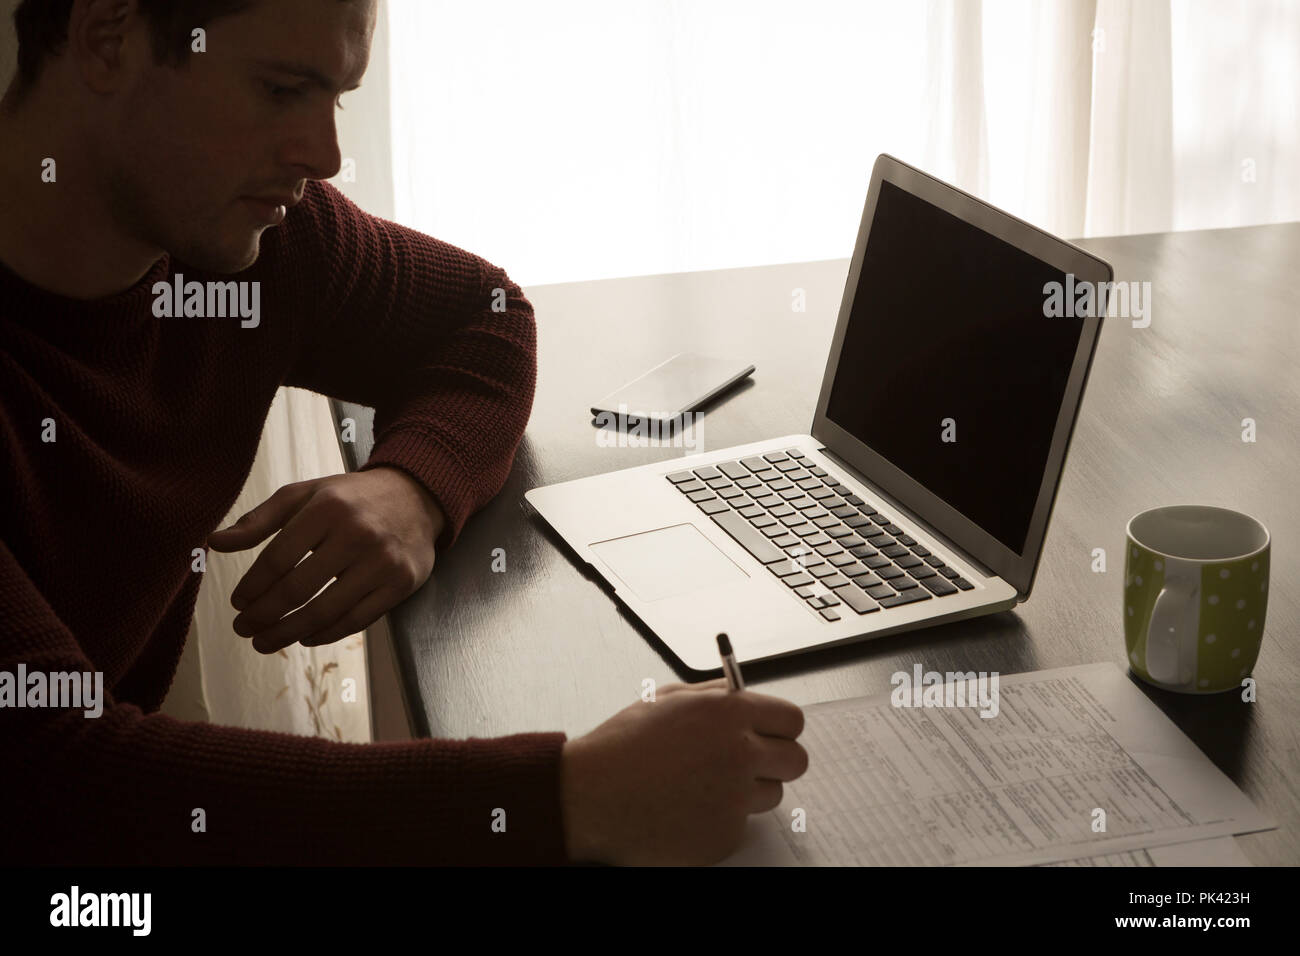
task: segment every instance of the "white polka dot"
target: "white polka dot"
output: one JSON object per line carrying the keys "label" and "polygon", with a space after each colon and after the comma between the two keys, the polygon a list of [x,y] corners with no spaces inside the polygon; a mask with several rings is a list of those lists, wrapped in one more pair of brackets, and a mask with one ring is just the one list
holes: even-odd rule
{"label": "white polka dot", "polygon": [[1175,632],[1175,628],[1171,626],[1171,627],[1167,628],[1170,633],[1174,633]]}
{"label": "white polka dot", "polygon": [[1252,561],[1251,570],[1253,571],[1257,571],[1258,569],[1258,562],[1257,561],[1253,562]]}
{"label": "white polka dot", "polygon": [[1211,633],[1206,635],[1205,639],[1205,643],[1212,644],[1216,641],[1217,637],[1215,634]]}
{"label": "white polka dot", "polygon": [[1235,659],[1235,658],[1239,657],[1241,649],[1239,648],[1234,648],[1231,652],[1230,656]]}
{"label": "white polka dot", "polygon": [[1142,586],[1144,580],[1139,576],[1135,576],[1135,582],[1137,586]]}
{"label": "white polka dot", "polygon": [[1210,605],[1217,605],[1219,602],[1219,597],[1216,595],[1210,595],[1208,599]]}
{"label": "white polka dot", "polygon": [[1248,630],[1254,630],[1256,623],[1253,619],[1248,622],[1247,626]]}
{"label": "white polka dot", "polygon": [[1207,687],[1209,683],[1208,679],[1202,679],[1197,683],[1201,687]]}
{"label": "white polka dot", "polygon": [[1238,610],[1244,609],[1246,603],[1243,598],[1236,601],[1235,606]]}
{"label": "white polka dot", "polygon": [[1163,569],[1163,563],[1157,559],[1153,564],[1154,570],[1159,571]]}
{"label": "white polka dot", "polygon": [[1128,608],[1127,606],[1127,612],[1128,616],[1132,617],[1134,615],[1134,611],[1133,607],[1129,606]]}
{"label": "white polka dot", "polygon": [[1220,570],[1219,575],[1221,579],[1226,579],[1230,577],[1230,573],[1228,569],[1225,568]]}

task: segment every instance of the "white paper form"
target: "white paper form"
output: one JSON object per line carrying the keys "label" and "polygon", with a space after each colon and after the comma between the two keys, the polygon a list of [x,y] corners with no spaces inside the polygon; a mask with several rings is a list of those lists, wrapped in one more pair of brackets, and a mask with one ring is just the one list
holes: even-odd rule
{"label": "white paper form", "polygon": [[1253,865],[1241,850],[1234,837],[1222,837],[1211,839],[1115,853],[1043,865],[1049,867],[1249,867]]}
{"label": "white paper form", "polygon": [[[811,756],[807,774],[786,786],[782,804],[768,814],[751,817],[745,843],[726,865],[1026,865],[1070,861],[1273,828],[1271,821],[1111,662],[1000,677],[998,716],[985,719],[977,707],[894,707],[888,694],[808,706],[802,743]],[[1096,808],[1105,811],[1106,832],[1093,832]],[[796,810],[802,810],[807,830],[795,831]]]}

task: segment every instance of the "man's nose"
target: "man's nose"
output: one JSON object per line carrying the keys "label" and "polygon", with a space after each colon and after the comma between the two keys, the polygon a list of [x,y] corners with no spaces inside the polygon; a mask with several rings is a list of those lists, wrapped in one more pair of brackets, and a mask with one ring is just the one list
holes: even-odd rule
{"label": "man's nose", "polygon": [[304,178],[315,179],[328,179],[336,175],[341,167],[341,155],[338,141],[334,109],[331,103],[328,112],[318,115],[302,125],[286,144],[281,157],[282,161],[297,168]]}

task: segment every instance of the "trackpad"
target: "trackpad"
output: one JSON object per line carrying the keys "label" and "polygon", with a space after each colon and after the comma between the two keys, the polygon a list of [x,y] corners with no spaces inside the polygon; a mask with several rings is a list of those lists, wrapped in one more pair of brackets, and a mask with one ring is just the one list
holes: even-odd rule
{"label": "trackpad", "polygon": [[688,523],[594,543],[590,546],[622,580],[643,600],[648,602],[728,582],[749,576],[692,525]]}

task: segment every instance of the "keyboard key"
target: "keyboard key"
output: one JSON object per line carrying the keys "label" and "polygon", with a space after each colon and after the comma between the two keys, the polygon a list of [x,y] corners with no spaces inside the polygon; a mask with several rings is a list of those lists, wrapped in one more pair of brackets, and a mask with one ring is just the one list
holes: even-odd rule
{"label": "keyboard key", "polygon": [[831,539],[819,531],[805,540],[806,546],[815,547],[828,543]]}
{"label": "keyboard key", "polygon": [[786,452],[790,457],[794,458],[801,459],[806,457],[804,453],[796,449],[787,449]]}
{"label": "keyboard key", "polygon": [[[817,566],[808,568],[808,573],[812,574],[815,578],[821,579],[838,574],[834,568],[824,563],[822,563]],[[816,559],[821,562],[821,558]]]}
{"label": "keyboard key", "polygon": [[868,545],[864,544],[847,548],[855,557],[863,559],[873,557],[877,555],[876,551]]}
{"label": "keyboard key", "polygon": [[959,576],[958,572],[953,568],[949,566],[945,566],[938,569],[939,573],[949,579],[954,579]]}
{"label": "keyboard key", "polygon": [[796,496],[804,493],[799,489],[795,489],[792,483],[782,477],[781,479],[769,482],[768,485],[768,490],[775,493],[793,489],[796,493]]}
{"label": "keyboard key", "polygon": [[783,560],[787,557],[783,551],[772,544],[759,530],[752,527],[747,520],[734,511],[728,510],[724,513],[716,514],[712,516],[716,523],[762,564],[767,565]]}
{"label": "keyboard key", "polygon": [[757,457],[749,457],[741,460],[741,464],[751,471],[756,473],[769,470],[769,464],[761,458]]}
{"label": "keyboard key", "polygon": [[801,485],[805,481],[815,482],[816,480],[806,469],[799,467],[791,471],[785,473],[786,478],[791,481]]}
{"label": "keyboard key", "polygon": [[783,452],[778,451],[776,452],[767,453],[762,456],[767,462],[775,463],[785,461],[789,459],[789,456]]}
{"label": "keyboard key", "polygon": [[893,535],[898,536],[904,534],[901,528],[892,523],[890,523],[883,526],[885,531]]}
{"label": "keyboard key", "polygon": [[862,499],[855,494],[849,494],[845,499],[847,503],[856,507],[864,503]]}
{"label": "keyboard key", "polygon": [[844,553],[836,543],[832,541],[815,547],[815,551],[819,554],[829,559],[832,555],[836,555]]}
{"label": "keyboard key", "polygon": [[769,513],[774,517],[781,518],[796,514],[795,511],[791,506],[777,499],[775,505],[769,509]]}
{"label": "keyboard key", "polygon": [[807,522],[803,514],[792,510],[790,514],[781,516],[780,520],[785,527],[794,528]]}
{"label": "keyboard key", "polygon": [[869,568],[876,570],[892,567],[892,562],[887,558],[882,555],[874,556],[863,559],[863,563]]}
{"label": "keyboard key", "polygon": [[717,494],[722,498],[728,500],[744,496],[744,492],[740,489],[732,485],[717,489]]}
{"label": "keyboard key", "polygon": [[707,515],[714,515],[725,511],[731,514],[735,513],[731,511],[730,507],[723,499],[715,499],[698,503],[698,507]]}
{"label": "keyboard key", "polygon": [[849,606],[857,613],[861,615],[879,610],[879,606],[864,593],[856,588],[846,588],[838,592],[845,605]]}
{"label": "keyboard key", "polygon": [[828,621],[837,621],[841,619],[840,613],[831,608],[823,608],[818,612]]}
{"label": "keyboard key", "polygon": [[873,516],[876,512],[876,510],[868,504],[864,503],[857,506],[860,513],[866,516]]}
{"label": "keyboard key", "polygon": [[836,573],[823,577],[822,582],[824,586],[833,589],[843,588],[851,584],[851,580]]}
{"label": "keyboard key", "polygon": [[883,584],[880,578],[869,572],[867,574],[853,578],[856,585],[864,590]]}
{"label": "keyboard key", "polygon": [[781,500],[778,495],[767,494],[755,498],[755,504],[759,505],[765,508],[770,508],[782,504]]}
{"label": "keyboard key", "polygon": [[865,589],[866,593],[870,595],[878,601],[887,598],[892,598],[896,592],[886,584],[879,583]]}
{"label": "keyboard key", "polygon": [[900,557],[895,559],[895,565],[906,570],[922,566],[922,560],[908,553],[905,557]]}
{"label": "keyboard key", "polygon": [[[808,492],[809,497],[819,501],[825,501],[825,499],[836,497],[833,492],[825,488],[821,488],[812,490]],[[836,511],[831,504],[825,505],[832,510],[832,514]],[[845,517],[845,515],[839,515],[839,517]]]}
{"label": "keyboard key", "polygon": [[823,594],[820,599],[822,607],[831,607],[838,606],[842,603],[837,596],[833,594]]}
{"label": "keyboard key", "polygon": [[927,600],[931,598],[930,593],[921,588],[916,588],[911,590],[902,592],[891,597],[882,599],[880,603],[882,607],[893,607],[923,600]]}
{"label": "keyboard key", "polygon": [[851,530],[842,526],[834,526],[823,529],[826,534],[831,537],[840,541],[841,545],[844,546],[844,539],[846,540],[851,537],[855,541],[861,541],[855,536],[853,536]]}
{"label": "keyboard key", "polygon": [[710,488],[718,489],[734,487],[729,479],[721,475],[715,478],[710,479],[705,482]]}
{"label": "keyboard key", "polygon": [[878,513],[872,515],[871,518],[873,522],[882,527],[891,523],[891,519],[883,514]]}
{"label": "keyboard key", "polygon": [[923,564],[920,565],[909,569],[908,573],[914,578],[922,581],[928,578],[934,577],[938,577],[935,570]]}
{"label": "keyboard key", "polygon": [[[764,509],[755,504],[738,509],[738,513],[747,519],[756,520],[761,516],[767,517]],[[756,524],[755,526],[760,528],[766,525]],[[772,519],[771,523],[775,523],[775,519]]]}
{"label": "keyboard key", "polygon": [[815,579],[806,573],[796,575],[780,579],[788,586],[797,589],[802,587],[811,585],[815,583]]}
{"label": "keyboard key", "polygon": [[708,480],[715,479],[722,477],[722,473],[716,467],[710,466],[705,466],[694,470],[695,475],[702,480]]}
{"label": "keyboard key", "polygon": [[806,523],[791,528],[791,532],[799,535],[804,538],[810,537],[818,533],[820,529],[810,523]]}
{"label": "keyboard key", "polygon": [[809,466],[810,473],[819,477],[824,478],[829,474],[825,470],[818,466]]}
{"label": "keyboard key", "polygon": [[931,556],[931,551],[918,544],[911,546],[913,553],[920,557],[925,558]]}
{"label": "keyboard key", "polygon": [[760,529],[765,536],[773,539],[777,537],[783,536],[788,532],[784,525],[774,524]]}
{"label": "keyboard key", "polygon": [[811,476],[803,479],[796,479],[793,474],[787,476],[787,478],[795,483],[799,487],[806,490],[821,488],[823,484],[816,478]]}
{"label": "keyboard key", "polygon": [[768,483],[780,480],[785,480],[780,472],[770,468],[763,471],[756,472],[754,476],[764,482]]}
{"label": "keyboard key", "polygon": [[813,587],[810,585],[803,586],[794,588],[794,593],[803,598],[808,598],[814,596],[815,592]]}
{"label": "keyboard key", "polygon": [[[804,492],[800,489],[791,487],[786,489],[780,489],[778,492],[781,498],[787,502],[799,499],[806,501],[804,507],[811,507],[816,503],[810,499],[805,499]],[[777,490],[775,484],[769,486],[770,490]]]}
{"label": "keyboard key", "polygon": [[945,596],[949,594],[956,593],[958,589],[951,584],[946,579],[936,575],[921,582],[925,587],[937,596]]}
{"label": "keyboard key", "polygon": [[908,550],[901,545],[895,544],[881,549],[881,553],[891,558],[898,558],[909,554]]}
{"label": "keyboard key", "polygon": [[[775,525],[777,523],[775,519],[763,512],[762,509],[752,508],[750,509],[745,509],[740,512],[745,517],[750,519],[752,525],[757,528],[761,529]],[[757,514],[746,514],[746,511],[756,510]]]}
{"label": "keyboard key", "polygon": [[839,540],[841,545],[847,549],[856,548],[866,544],[861,537],[856,534],[851,534]]}
{"label": "keyboard key", "polygon": [[721,472],[731,479],[739,481],[746,478],[750,475],[750,471],[738,462],[727,462],[717,466]]}
{"label": "keyboard key", "polygon": [[840,566],[840,572],[846,576],[852,578],[861,587],[865,587],[861,579],[869,578],[874,580],[874,577],[867,568],[855,560],[850,564]]}
{"label": "keyboard key", "polygon": [[739,488],[750,489],[763,486],[763,483],[756,477],[752,475],[746,475],[748,476],[737,479],[735,483]]}
{"label": "keyboard key", "polygon": [[945,562],[936,555],[922,555],[925,559],[927,564],[937,569],[945,567]]}
{"label": "keyboard key", "polygon": [[837,508],[829,509],[830,513],[841,519],[847,519],[855,516],[857,510],[847,505]]}
{"label": "keyboard key", "polygon": [[689,493],[687,497],[693,502],[697,503],[718,498],[709,488]]}
{"label": "keyboard key", "polygon": [[773,544],[784,549],[800,544],[800,540],[798,536],[791,533],[786,533],[779,537],[771,539]]}
{"label": "keyboard key", "polygon": [[974,586],[965,579],[960,576],[951,579],[952,583],[962,590],[971,590]]}
{"label": "keyboard key", "polygon": [[845,523],[848,527],[856,529],[860,528],[864,525],[869,525],[870,521],[867,517],[860,515],[856,515],[843,519]]}
{"label": "keyboard key", "polygon": [[897,537],[897,540],[902,544],[911,547],[916,545],[916,541],[910,535],[902,534]]}
{"label": "keyboard key", "polygon": [[801,467],[797,461],[787,460],[776,463],[776,469],[784,473],[791,472],[797,470],[801,470]]}
{"label": "keyboard key", "polygon": [[887,535],[883,534],[867,538],[867,543],[878,550],[882,551],[895,544],[894,540]]}
{"label": "keyboard key", "polygon": [[669,481],[676,485],[691,481],[695,477],[691,471],[683,471],[667,475]]}
{"label": "keyboard key", "polygon": [[832,515],[827,515],[821,518],[813,519],[813,523],[820,528],[823,528],[835,526],[839,524],[839,519]]}
{"label": "keyboard key", "polygon": [[687,494],[706,489],[706,485],[700,481],[692,479],[692,480],[677,485],[678,489],[682,492]]}
{"label": "keyboard key", "polygon": [[919,583],[905,575],[892,579],[889,582],[896,590],[901,591],[917,587]]}
{"label": "keyboard key", "polygon": [[784,560],[767,566],[778,577],[784,577],[794,574],[801,573],[804,569],[790,560]]}
{"label": "keyboard key", "polygon": [[885,580],[891,581],[904,576],[904,572],[898,568],[891,566],[877,569],[876,572],[879,577]]}

